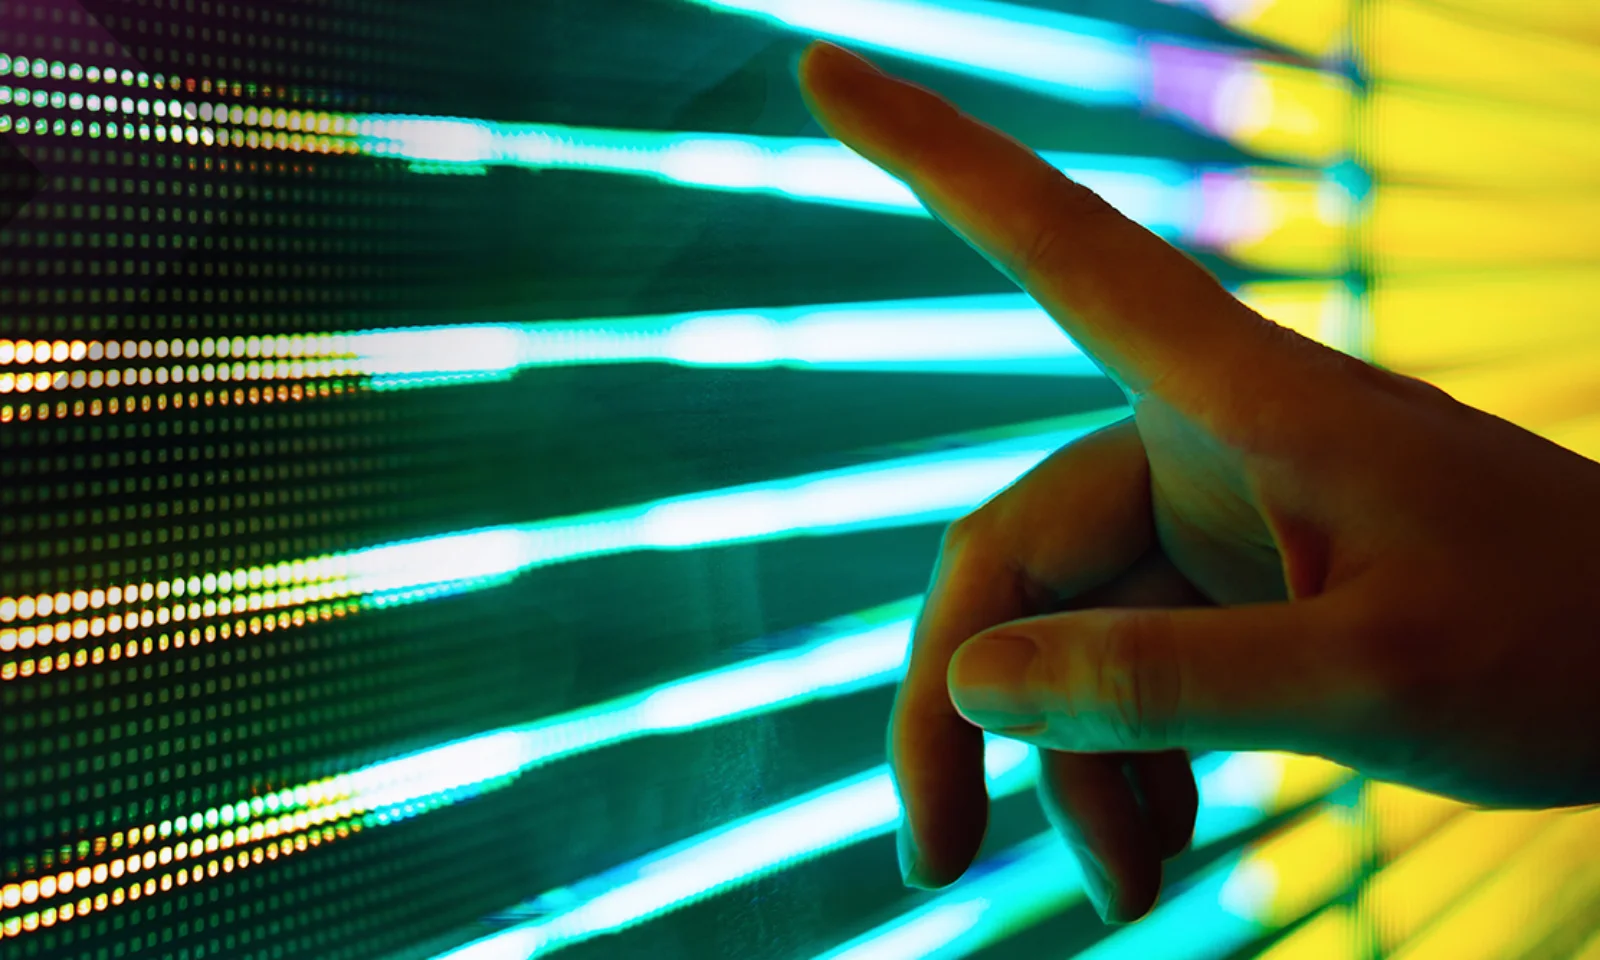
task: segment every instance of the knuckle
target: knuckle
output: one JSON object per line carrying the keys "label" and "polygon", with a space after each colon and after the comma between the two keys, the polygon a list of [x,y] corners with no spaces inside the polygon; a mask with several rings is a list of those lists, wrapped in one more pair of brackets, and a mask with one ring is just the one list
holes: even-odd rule
{"label": "knuckle", "polygon": [[989,524],[988,516],[980,510],[976,510],[959,518],[948,525],[944,533],[941,546],[944,554],[950,556],[960,554],[985,537]]}
{"label": "knuckle", "polygon": [[1086,679],[1093,685],[1093,701],[1104,705],[1107,731],[1115,742],[1130,749],[1169,743],[1173,737],[1178,696],[1177,677],[1169,652],[1173,637],[1169,615],[1163,610],[1143,610],[1112,615],[1098,642],[1090,647],[1090,661]]}

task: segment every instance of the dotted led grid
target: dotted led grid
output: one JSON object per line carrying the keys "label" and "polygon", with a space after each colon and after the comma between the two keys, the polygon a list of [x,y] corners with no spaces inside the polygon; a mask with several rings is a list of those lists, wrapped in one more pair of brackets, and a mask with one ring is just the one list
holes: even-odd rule
{"label": "dotted led grid", "polygon": [[[5,51],[0,192],[10,215],[0,234],[0,594],[65,597],[91,614],[90,588],[279,562],[395,537],[438,511],[426,477],[449,468],[426,432],[336,371],[259,369],[261,359],[299,361],[287,339],[407,321],[388,312],[408,304],[406,261],[427,257],[433,241],[414,232],[414,180],[399,164],[343,163],[300,122],[341,104],[373,109],[418,83],[418,58],[452,60],[450,47],[395,43],[440,32],[365,4],[86,3],[145,69],[105,70],[100,64],[129,62],[62,5],[8,2],[0,12],[0,51]],[[173,863],[171,839],[145,835],[142,827],[194,810],[213,810],[328,774],[334,759],[360,761],[466,723],[460,691],[430,683],[439,661],[407,653],[406,632],[351,618],[336,601],[279,618],[259,615],[187,629],[154,624],[57,647],[65,654],[26,658],[0,694],[0,887],[53,886],[52,909],[0,908],[0,956],[369,956],[467,921],[493,902],[503,874],[444,857],[479,818],[408,823],[405,833],[363,836],[360,817],[237,846],[245,861],[211,849]],[[194,134],[199,99],[233,101],[240,143]],[[408,629],[438,634],[454,623],[423,613]],[[108,136],[111,97],[134,135]],[[129,859],[165,849],[160,863],[135,874]],[[58,878],[88,876],[77,897]],[[423,900],[444,907],[436,917],[414,910]],[[159,111],[168,129],[144,132]],[[189,835],[216,838],[215,823]]]}
{"label": "dotted led grid", "polygon": [[[721,605],[765,603],[748,568],[717,561],[620,603],[594,586],[606,576],[635,588],[664,569],[624,560],[541,575],[538,585],[383,610],[292,565],[384,543],[697,490],[710,475],[676,467],[650,424],[626,426],[631,408],[699,389],[720,409],[743,396],[685,378],[649,396],[614,371],[542,372],[541,391],[472,387],[406,395],[374,392],[323,339],[336,332],[448,323],[479,306],[530,302],[556,317],[619,314],[628,294],[598,289],[634,264],[602,243],[602,270],[520,264],[491,258],[517,204],[487,202],[497,190],[525,205],[560,203],[562,188],[520,171],[447,178],[401,161],[359,156],[350,117],[388,113],[516,117],[541,67],[536,56],[501,90],[481,60],[485,29],[560,31],[534,3],[506,24],[478,20],[447,4],[336,0],[237,4],[204,0],[104,0],[76,4],[0,2],[0,523],[0,662],[0,957],[371,957],[457,942],[492,912],[881,761],[879,700],[820,706],[694,745],[711,776],[685,776],[685,754],[627,745],[475,797],[436,797],[395,810],[362,809],[337,794],[336,774],[680,675],[727,635],[751,636]],[[535,495],[501,489],[511,453],[481,441],[511,401],[539,428],[571,407],[580,395],[608,415],[578,428],[613,433],[617,458],[660,470],[637,486],[558,474],[563,461],[515,460]],[[766,935],[834,939],[827,916],[894,906],[879,890],[856,893],[857,872],[814,863],[798,910],[754,923],[744,894],[712,907],[749,951]],[[667,22],[668,3],[642,0],[615,24],[638,40],[666,31],[640,58],[713,57],[705,51],[671,54],[711,22],[695,14]],[[713,460],[748,482],[780,474],[728,441]],[[880,586],[865,559],[853,558],[862,595],[831,601],[865,606],[922,585]],[[575,108],[569,122],[693,124],[675,114],[587,116]],[[696,309],[720,290],[683,286],[662,309]],[[636,186],[594,216],[607,228],[647,189]],[[835,450],[807,448],[792,472],[845,462]],[[612,687],[574,703],[575,677],[614,676]],[[838,749],[830,722],[865,731],[858,755]],[[891,543],[922,567],[933,535]],[[628,96],[602,84],[572,94],[587,103]],[[752,894],[783,902],[775,879]],[[575,598],[603,598],[608,610],[585,610]],[[665,189],[660,223],[679,216]]]}

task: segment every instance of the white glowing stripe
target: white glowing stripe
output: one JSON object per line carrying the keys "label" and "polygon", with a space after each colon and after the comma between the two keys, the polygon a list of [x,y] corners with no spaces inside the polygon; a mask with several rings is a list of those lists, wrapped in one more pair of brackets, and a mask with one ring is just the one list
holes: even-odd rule
{"label": "white glowing stripe", "polygon": [[[421,798],[527,772],[556,759],[645,736],[707,726],[891,683],[901,675],[912,626],[910,611],[921,598],[909,599],[842,620],[825,639],[742,663],[673,681],[646,691],[540,721],[474,737],[385,762],[334,779],[327,789],[331,796],[348,797],[358,811],[409,803]],[[906,614],[866,628],[853,625],[863,617],[873,619],[902,612]]]}
{"label": "white glowing stripe", "polygon": [[[1012,438],[843,469],[677,497],[579,516],[450,534],[379,546],[340,555],[144,584],[0,600],[0,622],[110,604],[158,602],[156,606],[47,623],[0,627],[0,654],[169,624],[191,625],[203,618],[248,616],[259,610],[274,611],[280,626],[322,616],[315,604],[334,600],[340,616],[356,604],[379,608],[489,587],[533,568],[636,550],[677,550],[803,535],[824,536],[953,520],[1013,481],[1068,442],[1125,416],[1124,409],[1111,409],[1011,429]],[[33,676],[33,660],[0,664],[0,682]],[[91,661],[81,647],[76,656],[56,655],[53,670],[87,666]]]}
{"label": "white glowing stripe", "polygon": [[[471,169],[505,165],[538,170],[569,169],[646,176],[677,184],[724,191],[765,193],[789,198],[926,217],[924,206],[904,183],[837,142],[815,139],[586,128],[539,124],[506,124],[475,119],[398,115],[368,115],[357,121],[364,152],[429,164],[427,170],[445,172],[454,164]],[[1188,237],[1200,226],[1203,210],[1203,170],[1177,161],[1155,157],[1057,152],[1045,152],[1042,158],[1103,197],[1125,214],[1168,238]]]}
{"label": "white glowing stripe", "polygon": [[459,583],[491,581],[544,565],[642,549],[689,549],[751,540],[888,528],[953,519],[1015,479],[1069,441],[1125,415],[1121,409],[1058,420],[1058,429],[936,453],[893,459],[862,466],[684,496],[580,516],[418,540],[354,553],[341,558],[350,585],[383,606],[388,594]]}
{"label": "white glowing stripe", "polygon": [[[221,348],[181,347],[181,341],[72,342],[41,343],[44,356],[84,354],[83,362],[98,362],[109,353],[167,358],[188,355],[283,356],[292,352],[294,359],[255,359],[206,364],[160,363],[126,369],[0,373],[0,392],[95,388],[140,384],[370,376],[378,386],[407,385],[419,379],[466,375],[476,378],[507,376],[525,368],[580,363],[670,362],[696,366],[793,366],[802,368],[907,370],[980,368],[1003,372],[1033,364],[1042,372],[1097,374],[1098,369],[1027,295],[1003,294],[529,323],[464,324],[369,330],[327,335],[319,342],[288,343],[288,338],[263,337]],[[0,364],[32,362],[35,344],[0,340]]]}
{"label": "white glowing stripe", "polygon": [[390,329],[347,334],[340,338],[352,353],[350,368],[371,378],[375,388],[412,386],[443,378],[501,379],[528,368],[577,364],[655,362],[707,367],[780,366],[815,369],[1013,373],[1098,376],[1101,371],[1062,331],[1059,325],[1026,295],[990,295],[530,323],[484,324]]}
{"label": "white glowing stripe", "polygon": [[971,71],[1051,94],[1094,103],[1136,105],[1143,100],[1149,67],[1139,51],[1137,34],[1132,28],[1021,5],[968,0],[689,0],[714,9],[757,16],[804,33],[819,35]]}
{"label": "white glowing stripe", "polygon": [[[505,913],[505,918],[536,917],[511,928],[438,956],[452,960],[492,960],[538,956],[604,933],[621,930],[808,859],[891,831],[900,818],[901,810],[887,768],[882,767],[700,835],[643,858],[543,896]],[[1028,788],[1035,778],[1031,749],[1019,742],[988,738],[985,759],[990,796],[1005,796]]]}

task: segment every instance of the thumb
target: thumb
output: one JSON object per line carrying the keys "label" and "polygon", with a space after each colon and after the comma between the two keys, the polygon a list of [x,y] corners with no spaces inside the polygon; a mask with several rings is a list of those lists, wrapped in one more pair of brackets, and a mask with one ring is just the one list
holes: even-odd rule
{"label": "thumb", "polygon": [[1083,752],[1190,750],[1278,750],[1324,754],[1337,748],[1332,737],[1349,727],[1365,698],[1344,653],[1351,645],[1339,642],[1338,609],[1324,596],[1310,601],[1225,608],[1087,610],[1014,621],[972,638],[955,652],[946,675],[952,702],[967,721],[993,732],[1052,749]]}

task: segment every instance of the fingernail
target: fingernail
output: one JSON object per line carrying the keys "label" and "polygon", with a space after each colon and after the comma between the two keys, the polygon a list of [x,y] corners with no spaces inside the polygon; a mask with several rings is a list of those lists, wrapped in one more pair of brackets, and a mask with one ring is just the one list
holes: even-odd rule
{"label": "fingernail", "polygon": [[971,641],[959,648],[952,659],[949,676],[952,699],[959,712],[974,724],[995,732],[1035,732],[1046,722],[1042,712],[1030,701],[1029,676],[1038,654],[1037,647],[1030,637],[1012,635],[999,635]]}
{"label": "fingernail", "polygon": [[817,41],[812,46],[810,56],[816,60],[818,65],[841,74],[852,73],[863,75],[882,75],[881,71],[868,60],[838,45],[825,41]]}
{"label": "fingernail", "polygon": [[921,889],[932,889],[934,885],[929,882],[923,872],[913,836],[908,822],[903,819],[896,833],[897,856],[903,881],[906,886]]}
{"label": "fingernail", "polygon": [[1090,901],[1103,923],[1109,923],[1114,905],[1113,895],[1114,891],[1107,872],[1098,859],[1084,849],[1075,847],[1074,852],[1080,865],[1086,893]]}

